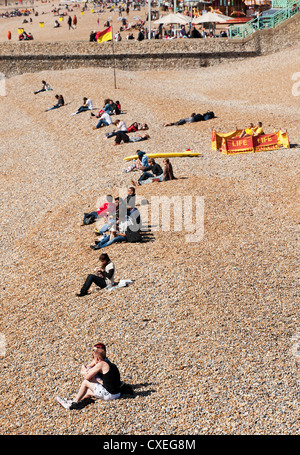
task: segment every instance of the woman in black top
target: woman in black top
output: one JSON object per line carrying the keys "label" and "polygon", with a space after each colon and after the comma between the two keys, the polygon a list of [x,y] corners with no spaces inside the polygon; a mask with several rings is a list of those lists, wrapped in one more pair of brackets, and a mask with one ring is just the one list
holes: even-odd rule
{"label": "woman in black top", "polygon": [[84,285],[83,285],[79,294],[75,294],[79,297],[86,296],[90,287],[93,282],[102,289],[110,285],[114,285],[114,276],[115,268],[109,257],[106,253],[102,253],[99,258],[100,262],[100,268],[96,268],[96,274],[89,274],[86,279]]}

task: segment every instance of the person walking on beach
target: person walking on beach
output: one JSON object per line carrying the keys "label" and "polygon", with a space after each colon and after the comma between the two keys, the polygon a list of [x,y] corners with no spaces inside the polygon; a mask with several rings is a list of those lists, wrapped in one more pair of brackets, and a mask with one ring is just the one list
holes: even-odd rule
{"label": "person walking on beach", "polygon": [[63,399],[59,396],[55,398],[61,406],[68,410],[79,409],[83,401],[90,398],[100,399],[106,401],[111,401],[117,399],[121,396],[121,386],[120,373],[118,367],[107,358],[106,353],[106,346],[102,343],[97,343],[93,349],[93,361],[88,365],[82,365],[81,369],[81,373],[84,379],[80,387],[76,396],[73,400]]}
{"label": "person walking on beach", "polygon": [[69,30],[73,28],[72,25],[72,20],[71,16],[68,16],[68,21],[67,21],[69,28]]}
{"label": "person walking on beach", "polygon": [[76,15],[74,15],[72,23],[73,24],[73,28],[76,29],[77,23],[77,19]]}
{"label": "person walking on beach", "polygon": [[95,268],[95,274],[89,274],[86,279],[85,282],[80,291],[80,293],[76,294],[78,297],[82,297],[88,294],[88,291],[93,282],[102,289],[106,287],[114,284],[115,266],[106,253],[100,255],[99,259],[100,263],[100,268]]}

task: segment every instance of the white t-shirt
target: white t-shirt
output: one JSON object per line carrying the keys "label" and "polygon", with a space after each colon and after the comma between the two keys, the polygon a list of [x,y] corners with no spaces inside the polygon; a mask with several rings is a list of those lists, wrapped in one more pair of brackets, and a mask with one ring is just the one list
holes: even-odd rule
{"label": "white t-shirt", "polygon": [[108,124],[112,124],[112,120],[109,114],[108,113],[104,113],[104,115],[103,113],[100,119],[103,120],[105,120]]}
{"label": "white t-shirt", "polygon": [[133,222],[131,218],[127,216],[125,221],[119,223],[119,232],[124,233],[125,233],[128,227],[133,225]]}
{"label": "white t-shirt", "polygon": [[124,121],[122,119],[118,125],[119,132],[120,131],[125,131],[125,132],[127,131],[127,127]]}
{"label": "white t-shirt", "polygon": [[93,104],[91,100],[92,99],[88,99],[86,103],[89,109],[92,110],[93,108]]}
{"label": "white t-shirt", "polygon": [[111,278],[110,279],[106,277],[105,276],[105,281],[107,285],[113,285],[114,283],[114,278],[115,268],[113,262],[109,262],[106,266],[105,268],[105,272],[107,273],[111,270],[113,270],[113,273]]}

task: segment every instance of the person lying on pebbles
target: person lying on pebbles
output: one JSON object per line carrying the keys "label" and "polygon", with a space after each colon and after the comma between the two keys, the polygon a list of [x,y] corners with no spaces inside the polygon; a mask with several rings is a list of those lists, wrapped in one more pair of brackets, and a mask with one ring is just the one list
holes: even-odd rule
{"label": "person lying on pebbles", "polygon": [[170,126],[176,125],[178,126],[182,125],[186,123],[192,123],[204,120],[202,114],[200,114],[192,113],[190,117],[184,118],[179,120],[179,121],[168,123],[164,125],[165,127]]}
{"label": "person lying on pebbles", "polygon": [[130,137],[123,131],[118,131],[116,135],[116,137],[114,145],[120,145],[122,141],[125,143],[130,143],[135,142],[144,141],[150,138],[151,137],[147,134]]}
{"label": "person lying on pebbles", "polygon": [[[125,122],[120,120],[116,120],[114,123],[119,131],[124,131],[125,133],[138,132],[136,131],[148,130],[149,128],[147,124],[145,123],[140,123],[136,122],[132,123],[127,129]],[[113,137],[117,135],[117,131],[113,131],[112,133],[106,133],[104,139],[107,139]]]}

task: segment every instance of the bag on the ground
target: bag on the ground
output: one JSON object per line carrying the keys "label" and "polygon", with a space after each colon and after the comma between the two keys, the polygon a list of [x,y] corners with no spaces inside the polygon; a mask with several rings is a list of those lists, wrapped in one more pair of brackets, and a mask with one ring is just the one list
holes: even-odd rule
{"label": "bag on the ground", "polygon": [[140,242],[142,241],[142,237],[139,231],[129,229],[131,228],[129,226],[126,230],[126,235],[127,241],[131,243]]}
{"label": "bag on the ground", "polygon": [[95,222],[95,217],[96,219],[95,215],[89,214],[84,214],[83,224],[86,225],[87,225],[91,224]]}
{"label": "bag on the ground", "polygon": [[214,112],[213,111],[209,111],[203,115],[203,117],[205,121],[210,119],[215,118]]}

